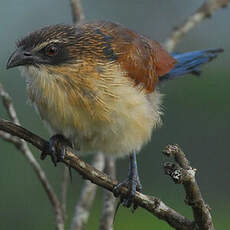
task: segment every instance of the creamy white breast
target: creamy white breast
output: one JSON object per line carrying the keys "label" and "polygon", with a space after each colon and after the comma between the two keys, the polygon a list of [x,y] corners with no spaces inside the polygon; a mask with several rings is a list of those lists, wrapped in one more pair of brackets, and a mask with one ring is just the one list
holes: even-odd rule
{"label": "creamy white breast", "polygon": [[[109,74],[116,74],[113,86],[110,93],[115,97],[107,97],[103,99],[103,102],[108,105],[108,110],[106,115],[108,119],[102,119],[89,113],[82,105],[71,105],[68,100],[67,94],[64,94],[58,101],[58,106],[55,100],[60,97],[60,93],[58,89],[53,89],[55,86],[53,82],[54,76],[49,76],[49,74],[41,69],[38,72],[36,68],[25,68],[30,76],[27,79],[27,87],[29,97],[38,109],[41,116],[51,128],[54,134],[58,133],[63,135],[73,143],[76,149],[80,148],[80,153],[91,153],[100,152],[115,156],[123,156],[129,154],[133,151],[139,152],[142,146],[149,141],[153,129],[162,122],[160,118],[161,112],[160,106],[161,102],[161,96],[157,90],[150,94],[145,95],[144,91],[134,86],[130,80],[123,76],[122,72],[116,71]],[[44,93],[48,86],[52,91]],[[94,83],[100,85],[99,81]]]}

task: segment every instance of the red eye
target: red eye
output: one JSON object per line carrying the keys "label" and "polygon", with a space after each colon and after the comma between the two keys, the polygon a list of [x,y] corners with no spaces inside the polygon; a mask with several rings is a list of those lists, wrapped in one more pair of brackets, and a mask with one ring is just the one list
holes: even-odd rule
{"label": "red eye", "polygon": [[52,45],[53,46],[48,46],[46,49],[46,55],[51,56],[55,56],[57,54],[58,50],[56,46]]}

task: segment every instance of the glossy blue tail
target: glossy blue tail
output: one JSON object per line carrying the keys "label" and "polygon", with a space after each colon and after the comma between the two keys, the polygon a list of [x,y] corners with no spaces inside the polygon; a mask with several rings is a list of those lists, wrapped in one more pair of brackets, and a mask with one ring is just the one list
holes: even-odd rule
{"label": "glossy blue tail", "polygon": [[160,81],[169,80],[182,77],[186,74],[191,74],[200,75],[201,71],[200,70],[200,65],[207,63],[216,58],[218,53],[223,52],[223,49],[209,49],[207,50],[199,51],[195,51],[179,54],[180,53],[175,53],[171,54],[177,61],[177,63],[171,71],[165,75],[161,77],[160,76]]}

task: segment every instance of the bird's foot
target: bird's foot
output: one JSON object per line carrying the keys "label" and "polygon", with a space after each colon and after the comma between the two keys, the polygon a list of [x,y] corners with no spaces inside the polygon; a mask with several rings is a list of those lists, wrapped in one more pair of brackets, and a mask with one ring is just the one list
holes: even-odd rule
{"label": "bird's foot", "polygon": [[[130,161],[128,174],[128,178],[124,181],[115,186],[113,190],[114,196],[116,197],[120,196],[120,202],[118,203],[117,210],[118,210],[120,204],[122,204],[127,207],[129,208],[133,203],[132,212],[134,212],[138,206],[134,201],[135,195],[136,195],[136,191],[140,192],[142,191],[142,187],[140,181],[138,172],[137,167],[136,154],[134,151],[134,153],[130,155]],[[122,186],[124,186],[128,188],[128,193],[126,196],[122,195],[120,190]]]}
{"label": "bird's foot", "polygon": [[71,143],[62,135],[61,134],[57,134],[53,136],[49,139],[49,141],[46,150],[42,152],[40,159],[44,160],[48,154],[49,155],[51,156],[51,159],[55,166],[57,165],[57,162],[63,161],[66,153],[66,149],[69,147],[71,147]]}
{"label": "bird's foot", "polygon": [[[142,192],[142,186],[140,182],[139,177],[137,176],[132,177],[129,175],[127,179],[115,186],[113,190],[114,196],[116,197],[120,196],[120,203],[124,206],[128,208],[130,208],[133,203],[132,212],[133,212],[137,209],[138,205],[134,202],[135,194],[136,196],[136,191],[141,192]],[[121,195],[120,188],[124,186],[128,188],[128,192],[127,196],[125,196]]]}

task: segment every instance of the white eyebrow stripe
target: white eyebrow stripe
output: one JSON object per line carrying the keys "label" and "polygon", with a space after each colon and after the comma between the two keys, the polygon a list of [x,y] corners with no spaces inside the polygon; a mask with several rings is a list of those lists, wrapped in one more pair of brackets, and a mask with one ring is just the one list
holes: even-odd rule
{"label": "white eyebrow stripe", "polygon": [[37,51],[43,48],[49,44],[56,43],[60,42],[60,40],[54,39],[46,42],[44,42],[34,48],[32,51]]}

